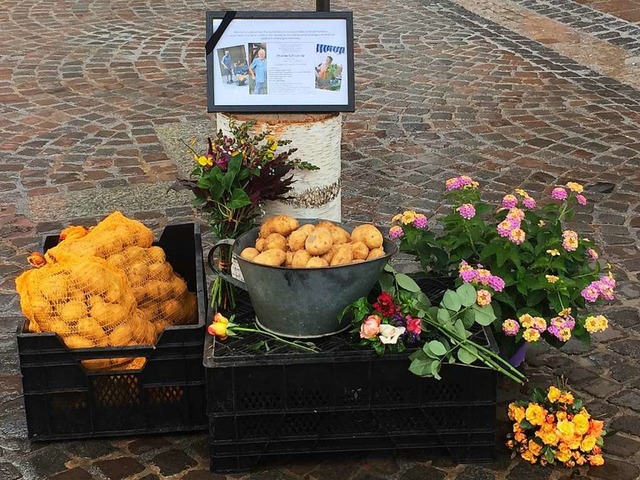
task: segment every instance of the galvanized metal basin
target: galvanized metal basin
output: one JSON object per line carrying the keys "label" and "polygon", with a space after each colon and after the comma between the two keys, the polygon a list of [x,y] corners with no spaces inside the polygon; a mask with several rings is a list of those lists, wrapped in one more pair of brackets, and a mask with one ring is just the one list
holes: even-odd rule
{"label": "galvanized metal basin", "polygon": [[[224,279],[248,291],[256,314],[256,321],[265,330],[284,337],[299,338],[316,338],[334,334],[349,328],[349,318],[339,322],[338,317],[344,308],[359,298],[368,294],[376,282],[384,267],[398,249],[395,243],[385,237],[383,247],[386,254],[378,258],[354,264],[316,268],[303,268],[275,267],[258,264],[240,257],[243,248],[254,247],[260,228],[254,228],[234,241],[229,239],[218,242],[212,250],[223,244],[233,244],[233,257],[238,262],[244,278],[244,283],[215,269]],[[300,224],[317,222],[300,220]]]}

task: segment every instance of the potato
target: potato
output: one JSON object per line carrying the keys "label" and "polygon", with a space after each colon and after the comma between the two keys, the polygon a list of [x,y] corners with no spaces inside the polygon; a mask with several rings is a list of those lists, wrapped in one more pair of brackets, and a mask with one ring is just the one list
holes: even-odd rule
{"label": "potato", "polygon": [[83,337],[79,335],[69,335],[64,338],[63,341],[67,347],[71,349],[82,348],[90,348],[94,347],[94,343],[90,339]]}
{"label": "potato", "polygon": [[300,231],[305,233],[307,235],[311,234],[315,228],[316,227],[312,224],[307,224],[303,225],[295,231]]}
{"label": "potato", "polygon": [[264,251],[255,257],[252,261],[259,264],[271,266],[281,266],[284,262],[286,258],[286,253],[282,250],[274,249]]}
{"label": "potato", "polygon": [[367,255],[367,260],[369,260],[380,257],[384,255],[385,255],[384,249],[381,247],[377,248],[375,248],[370,251],[368,257]]}
{"label": "potato", "polygon": [[330,264],[331,266],[348,264],[352,262],[353,258],[352,248],[350,244],[343,244],[338,247],[335,254],[332,259]]}
{"label": "potato", "polygon": [[148,249],[148,254],[155,263],[164,263],[166,260],[166,256],[164,251],[161,247],[157,246],[153,246]]}
{"label": "potato", "polygon": [[278,233],[283,236],[287,236],[299,227],[298,221],[291,217],[284,215],[268,218],[260,228],[259,233],[260,238],[267,238],[272,233]]}
{"label": "potato", "polygon": [[361,241],[365,243],[369,249],[373,249],[381,247],[383,244],[383,235],[374,225],[370,224],[364,224],[356,227],[352,232],[351,237],[352,241],[356,242]]}
{"label": "potato", "polygon": [[316,224],[316,227],[324,228],[328,230],[332,229],[331,228],[336,226],[333,222],[326,220],[322,220]]}
{"label": "potato", "polygon": [[285,251],[287,248],[287,239],[279,233],[273,233],[266,237],[264,250],[277,249]]}
{"label": "potato", "polygon": [[325,267],[329,266],[328,262],[322,258],[315,256],[317,257],[313,257],[306,263],[306,268],[312,268]]}
{"label": "potato", "polygon": [[321,256],[321,257],[325,260],[330,264],[337,250],[340,245],[338,245],[334,244],[328,252]]}
{"label": "potato", "polygon": [[295,252],[305,248],[305,242],[309,234],[307,229],[303,230],[302,228],[291,233],[288,238],[288,245],[291,251]]}
{"label": "potato", "polygon": [[285,252],[286,256],[284,264],[284,266],[289,267],[293,266],[292,265],[293,259],[295,252],[290,251],[286,251],[288,252]]}
{"label": "potato", "polygon": [[260,252],[260,251],[255,248],[251,247],[246,247],[248,248],[243,249],[240,255],[242,258],[246,259],[251,260],[261,253]]}
{"label": "potato", "polygon": [[334,244],[344,244],[349,243],[350,239],[350,234],[345,230],[333,224],[330,229],[329,229],[333,239]]}
{"label": "potato", "polygon": [[366,260],[369,254],[369,249],[365,243],[361,241],[358,241],[351,244],[353,256],[354,259],[359,259]]}
{"label": "potato", "polygon": [[255,247],[257,251],[260,252],[265,251],[265,247],[266,241],[264,238],[259,238],[256,240]]}
{"label": "potato", "polygon": [[322,255],[328,252],[333,244],[333,239],[329,230],[319,227],[317,227],[307,238],[305,242],[305,248],[311,255],[316,256]]}
{"label": "potato", "polygon": [[308,251],[303,249],[304,250],[298,250],[294,255],[292,261],[292,268],[304,268],[309,260],[310,260],[312,256]]}

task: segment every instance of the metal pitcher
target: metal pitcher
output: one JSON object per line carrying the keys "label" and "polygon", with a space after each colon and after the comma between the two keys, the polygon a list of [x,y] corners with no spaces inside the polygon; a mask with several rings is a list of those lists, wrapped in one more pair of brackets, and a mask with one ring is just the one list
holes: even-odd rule
{"label": "metal pitcher", "polygon": [[[255,263],[239,256],[243,249],[254,246],[259,233],[259,228],[255,228],[235,239],[223,239],[216,243],[209,253],[209,263],[215,274],[248,292],[256,315],[256,321],[260,327],[272,333],[285,337],[304,339],[317,338],[334,334],[349,328],[350,321],[346,318],[339,322],[338,317],[345,307],[369,293],[388,261],[398,250],[397,245],[385,237],[383,245],[385,255],[374,259],[352,264],[317,268],[296,268],[268,266]],[[232,256],[238,263],[244,278],[244,283],[219,270],[212,260],[214,251],[222,245],[232,245]],[[299,224],[317,222],[306,220]]]}

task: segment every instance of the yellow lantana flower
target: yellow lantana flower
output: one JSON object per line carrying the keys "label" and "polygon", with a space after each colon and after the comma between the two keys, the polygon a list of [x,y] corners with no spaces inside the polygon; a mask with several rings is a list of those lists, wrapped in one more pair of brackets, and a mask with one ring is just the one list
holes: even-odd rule
{"label": "yellow lantana flower", "polygon": [[552,284],[556,283],[559,279],[559,277],[554,275],[545,275],[546,280],[550,283]]}
{"label": "yellow lantana flower", "polygon": [[401,222],[406,225],[406,224],[410,224],[415,220],[416,216],[416,212],[414,211],[406,210],[402,215],[400,219]]}
{"label": "yellow lantana flower", "polygon": [[582,193],[584,190],[584,186],[576,182],[568,182],[565,186],[575,193]]}
{"label": "yellow lantana flower", "polygon": [[572,309],[569,307],[562,310],[557,314],[562,317],[566,317],[571,314]]}
{"label": "yellow lantana flower", "polygon": [[523,338],[528,342],[530,343],[538,341],[540,338],[540,333],[538,330],[531,328],[527,328],[523,334]]}
{"label": "yellow lantana flower", "polygon": [[560,252],[556,249],[550,249],[545,251],[552,256],[559,256],[560,254]]}

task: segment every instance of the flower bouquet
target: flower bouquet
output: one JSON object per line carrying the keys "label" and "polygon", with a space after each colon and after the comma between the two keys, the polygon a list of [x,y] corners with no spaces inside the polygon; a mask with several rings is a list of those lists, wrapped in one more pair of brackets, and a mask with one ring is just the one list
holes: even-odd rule
{"label": "flower bouquet", "polygon": [[[294,181],[292,173],[294,169],[314,170],[318,168],[309,163],[293,158],[294,148],[277,153],[277,148],[292,143],[287,140],[277,140],[268,130],[253,136],[249,132],[256,122],[247,122],[240,124],[231,123],[230,128],[232,136],[225,136],[220,129],[214,139],[209,138],[207,152],[201,155],[190,146],[189,150],[196,164],[189,179],[179,179],[173,188],[191,190],[195,196],[194,206],[205,215],[216,239],[235,238],[254,227],[257,219],[262,213],[263,201],[286,199]],[[211,307],[229,308],[234,306],[233,286],[217,276],[212,285],[211,296]],[[231,248],[222,248],[219,268],[224,271],[229,271],[231,266]]]}
{"label": "flower bouquet", "polygon": [[491,324],[495,318],[491,306],[482,302],[482,292],[470,283],[463,284],[455,290],[447,290],[439,306],[432,306],[428,298],[411,278],[387,266],[379,281],[382,290],[373,301],[366,297],[362,297],[346,308],[342,315],[350,314],[354,328],[351,332],[359,336],[361,346],[370,347],[381,356],[386,352],[400,352],[411,349],[409,370],[416,375],[440,379],[439,373],[443,363],[459,363],[476,366],[482,365],[500,372],[515,381],[522,383],[525,377],[489,347],[476,340],[476,335],[482,333],[482,327]]}
{"label": "flower bouquet", "polygon": [[[587,204],[582,185],[574,182],[553,189],[548,203],[542,206],[524,190],[516,189],[513,194],[506,194],[499,205],[492,206],[481,200],[478,182],[464,175],[446,181],[446,197],[451,203],[452,211],[441,219],[442,230],[436,234],[428,228],[429,222],[426,216],[412,211],[406,211],[393,217],[390,237],[399,240],[401,250],[415,255],[428,275],[456,275],[458,284],[467,282],[486,287],[482,301],[493,306],[497,317],[494,328],[502,352],[510,357],[523,345],[543,339],[554,346],[561,346],[573,336],[585,342],[589,342],[590,334],[607,329],[608,323],[604,316],[591,314],[588,310],[600,300],[614,300],[615,281],[611,272],[603,272],[594,242],[565,227],[565,222],[572,218],[575,207]],[[503,282],[491,280],[493,275]]]}
{"label": "flower bouquet", "polygon": [[530,401],[519,401],[511,403],[508,408],[508,415],[513,424],[513,432],[508,435],[506,446],[512,450],[514,456],[519,454],[523,459],[533,464],[539,463],[543,466],[549,464],[562,464],[568,467],[587,464],[597,466],[605,464],[602,455],[603,438],[607,433],[604,429],[604,423],[591,417],[581,400],[576,400],[571,392],[561,387],[550,386],[546,392],[539,389],[534,390]]}

